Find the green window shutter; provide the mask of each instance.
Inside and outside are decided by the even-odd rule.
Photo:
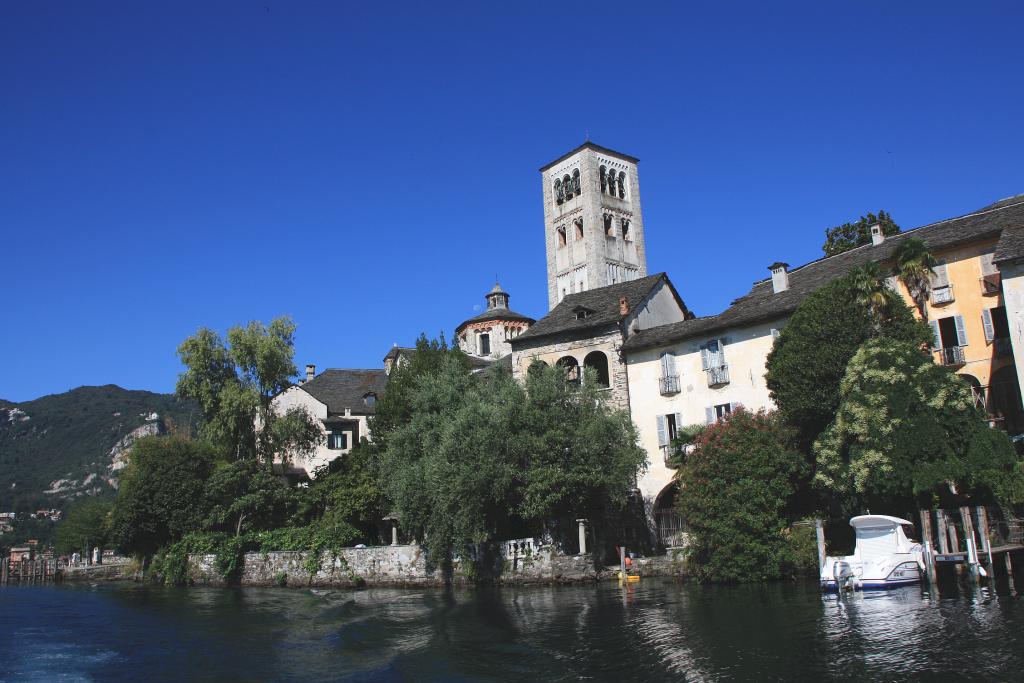
[[[666,418],[664,415],[657,415],[657,425],[658,443],[659,447],[668,446]]]
[[[932,347],[934,351],[942,348],[941,334],[938,321],[933,320],[928,322],[931,328],[933,336],[933,343]]]
[[[987,342],[992,342],[994,338],[994,327],[992,321],[991,311],[988,309],[983,309],[982,315],[985,338]]]
[[[963,320],[961,316],[955,315],[954,319],[959,346],[964,347],[968,344]]]

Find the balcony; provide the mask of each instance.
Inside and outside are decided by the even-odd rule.
[[[941,364],[945,366],[956,366],[965,364],[964,351],[964,347],[958,346],[952,346],[939,349],[940,359]]]
[[[729,383],[730,381],[728,365],[720,365],[722,366],[710,367],[706,370],[707,376],[708,386],[711,387],[721,386]]]
[[[680,392],[680,383],[678,375],[668,375],[660,378],[660,392],[662,396],[666,396],[676,394]]]
[[[953,302],[954,298],[953,285],[950,284],[945,286],[933,288],[931,291],[931,303],[934,305],[941,305]]]

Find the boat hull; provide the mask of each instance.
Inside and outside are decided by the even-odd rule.
[[[881,591],[919,584],[921,580],[921,572],[917,561],[907,561],[899,564],[886,573],[872,576],[870,572],[862,572],[860,576],[854,575],[844,582],[846,589],[866,591]],[[820,580],[821,589],[825,592],[832,593],[839,591],[838,583],[835,579],[822,576]]]

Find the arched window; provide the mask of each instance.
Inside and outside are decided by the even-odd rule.
[[[611,214],[604,214],[603,216],[605,237],[614,237],[613,228],[613,218]]]
[[[562,181],[564,188],[565,196],[566,200],[571,199],[574,195],[574,189],[572,179],[567,173],[563,178]]]
[[[556,198],[557,203],[560,204],[564,202],[564,190],[563,185],[561,179],[556,179],[554,183],[554,187]]]
[[[608,185],[607,168],[603,165],[601,165],[599,170],[600,172],[600,178],[601,192],[602,194],[606,193]]]
[[[626,195],[625,188],[626,177],[624,172],[620,172],[618,176],[618,193],[619,197],[624,199]]]
[[[594,370],[596,375],[596,380],[599,385],[606,388],[610,386],[609,377],[609,369],[607,356],[603,352],[597,351],[593,351],[586,356],[584,360],[584,368],[589,368]]]
[[[578,195],[581,194],[581,179],[580,172],[577,168],[573,173],[573,185],[574,193]]]
[[[658,540],[664,547],[675,547],[682,544],[684,536],[684,520],[676,511],[676,503],[679,492],[679,487],[677,483],[672,483],[665,487],[656,498],[652,510],[657,529]]]
[[[968,384],[972,391],[974,404],[983,411],[987,411],[987,404],[985,392],[977,378],[968,374],[958,374],[957,376]]]
[[[566,382],[572,385],[580,385],[580,368],[576,359],[571,356],[565,356],[557,361],[557,365],[563,369],[565,373]]]
[[[630,231],[630,221],[626,219],[621,219],[621,228],[622,232],[623,240],[628,241],[632,239]]]
[[[560,226],[556,229],[558,236],[558,246],[562,247],[566,246],[566,231],[564,226]]]
[[[583,239],[583,219],[581,218],[574,221],[575,231],[575,239],[579,240]]]

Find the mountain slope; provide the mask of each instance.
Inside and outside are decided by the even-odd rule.
[[[97,387],[84,387],[22,403],[0,402],[0,511],[15,511],[45,508],[66,508],[71,500],[85,494],[102,495],[113,491],[117,483],[118,462],[134,436],[165,431],[170,426],[189,428],[198,420],[198,411],[194,404],[180,401],[173,395],[122,389],[114,384]]]

